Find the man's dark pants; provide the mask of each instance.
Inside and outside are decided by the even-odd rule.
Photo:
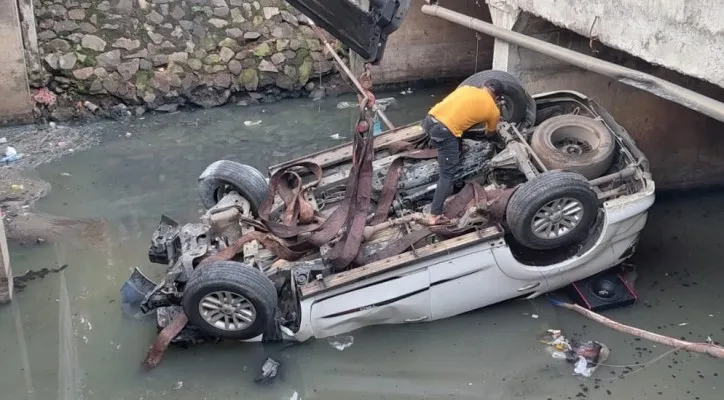
[[[444,125],[429,115],[423,121],[422,126],[424,131],[430,136],[433,146],[438,150],[439,176],[431,208],[431,215],[442,215],[444,202],[449,195],[453,192],[454,178],[457,172],[460,159],[461,147],[461,139],[453,135]]]

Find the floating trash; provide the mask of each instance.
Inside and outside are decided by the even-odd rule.
[[[545,340],[540,341],[547,345],[547,349],[553,358],[564,360],[574,364],[574,375],[589,378],[593,375],[600,364],[606,361],[610,352],[607,346],[596,341],[581,341],[574,339],[568,339],[558,330],[549,329]]]
[[[354,342],[354,336],[340,336],[338,337],[333,337],[328,340],[329,344],[334,348],[340,351],[343,351],[348,348],[351,347]]]

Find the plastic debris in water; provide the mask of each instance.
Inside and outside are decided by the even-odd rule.
[[[412,89],[410,88],[407,89],[402,91],[399,93],[403,95],[408,95],[413,93]]]
[[[340,351],[343,351],[348,348],[351,347],[354,342],[354,336],[337,336],[339,337],[330,338],[328,342],[334,348]]]
[[[14,154],[16,155],[8,156],[4,156],[0,158],[0,163],[4,163],[8,164],[19,160],[21,159],[23,155],[21,154]]]
[[[248,121],[244,121],[244,125],[248,127],[249,126],[256,126],[261,124],[262,122],[262,120],[252,121],[246,120]]]
[[[301,398],[298,393],[298,392],[295,391],[292,395],[289,400],[301,400]]]
[[[337,140],[344,139],[342,136],[337,133],[330,135],[330,138]]]
[[[267,358],[261,368],[261,372],[259,376],[253,380],[258,383],[267,383],[273,379],[277,376],[280,363],[271,358]]]
[[[173,387],[173,390],[178,390],[182,388],[183,387],[183,383],[182,381],[178,381]]]
[[[359,106],[357,105],[359,104],[352,102],[343,101],[338,103],[337,102],[336,108],[342,110],[340,109],[345,109],[355,107]]]
[[[553,358],[558,359],[564,359],[574,364],[574,375],[586,377],[591,377],[599,365],[607,360],[610,351],[607,346],[596,341],[581,341],[574,339],[569,340],[562,335],[560,330],[555,330],[549,329],[546,340],[541,340],[542,343],[549,345],[547,349]]]

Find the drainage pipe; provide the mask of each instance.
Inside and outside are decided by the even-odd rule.
[[[607,76],[627,85],[641,89],[668,100],[675,102],[720,121],[724,122],[724,103],[718,101],[662,79],[642,72],[599,59],[506,29],[498,27],[490,23],[435,5],[423,5],[421,11],[425,14],[438,17],[504,41],[551,57],[571,64],[583,69]]]

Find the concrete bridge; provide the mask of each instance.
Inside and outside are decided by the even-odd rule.
[[[518,76],[531,93],[562,89],[581,91],[605,106],[632,135],[650,159],[657,187],[665,189],[683,189],[724,183],[724,124],[680,105],[608,78],[474,32],[467,28],[421,13],[425,0],[411,0],[410,11],[401,28],[390,37],[384,59],[375,72],[375,83],[390,83],[408,80],[464,77],[480,70],[492,68],[506,70]],[[651,74],[723,102],[724,100],[724,9],[713,7],[705,0],[678,2],[655,0],[442,0],[439,5],[563,47]]]

